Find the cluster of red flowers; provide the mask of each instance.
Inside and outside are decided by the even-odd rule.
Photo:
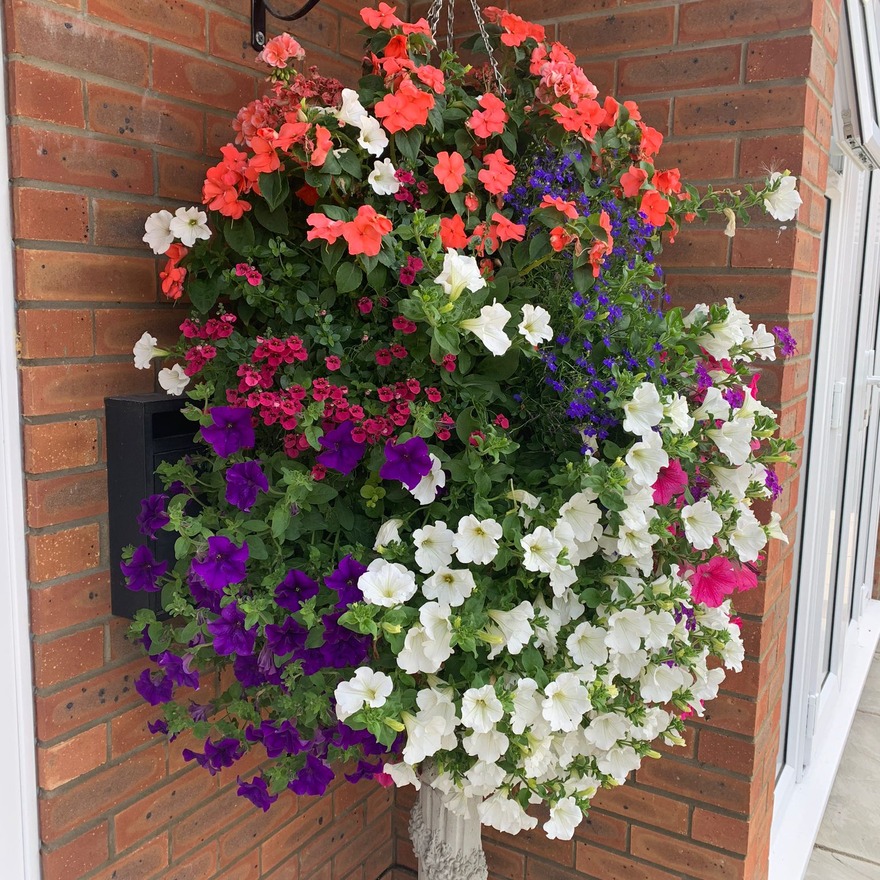
[[[216,318],[209,318],[202,326],[196,319],[188,318],[182,322],[179,329],[185,338],[191,339],[217,340],[230,337],[234,331],[234,326],[237,320],[236,316],[231,314],[224,314]]]
[[[171,244],[165,254],[168,258],[165,268],[159,273],[162,291],[169,299],[176,300],[180,299],[184,291],[183,284],[188,270],[178,265],[188,253],[188,248],[176,242]]]

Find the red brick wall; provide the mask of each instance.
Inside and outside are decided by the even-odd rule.
[[[5,0],[21,373],[41,824],[44,880],[250,880],[254,878],[375,880],[391,862],[391,797],[374,786],[342,787],[323,800],[288,798],[265,816],[237,797],[230,772],[213,779],[181,762],[179,742],[170,748],[147,733],[144,723],[154,715],[131,686],[145,663],[124,638],[127,622],[110,616],[103,399],[107,394],[153,390],[153,374],[134,370],[129,350],[145,329],[168,339],[181,317],[157,299],[156,264],[141,239],[144,218],[157,208],[196,203],[207,160],[229,138],[231,113],[256,95],[257,81],[249,39],[250,0]],[[295,31],[324,72],[350,78],[358,74],[353,1],[326,0]]]
[[[783,432],[802,443],[830,130],[830,113],[840,0],[508,0],[511,11],[546,25],[549,33],[570,46],[600,90],[638,101],[644,117],[667,136],[659,164],[679,167],[691,183],[735,183],[760,180],[770,170],[787,168],[801,177],[802,208],[797,221],[781,232],[774,220],[757,218],[730,241],[718,225],[684,230],[663,256],[673,297],[680,305],[732,296],[756,321],[789,326],[799,342],[800,356],[764,371],[761,398],[781,411]],[[573,841],[547,841],[539,831],[515,837],[485,834],[492,880],[759,880],[766,878],[785,653],[786,623],[793,558],[791,548],[776,542],[769,553],[764,586],[738,598],[748,655],[741,674],[729,676],[718,699],[709,705],[705,718],[691,723],[686,748],[671,750],[659,761],[647,761],[630,784],[597,796],[591,820],[580,827]],[[399,877],[408,877],[415,866],[406,836],[407,795],[399,794],[396,824]],[[793,539],[799,475],[790,468],[781,474],[786,490],[775,506]],[[422,15],[427,3],[414,1],[412,9]]]

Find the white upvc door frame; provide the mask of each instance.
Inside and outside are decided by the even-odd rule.
[[[3,863],[2,876],[19,880],[40,880],[40,866],[32,670],[28,607],[20,400],[18,375],[11,195],[8,184],[6,196],[0,199],[0,586],[0,703],[5,714],[0,729],[0,849]],[[6,63],[0,65],[0,111],[3,115],[3,131],[0,140],[0,166],[8,182],[10,176],[6,95]],[[4,15],[0,9],[0,34]]]

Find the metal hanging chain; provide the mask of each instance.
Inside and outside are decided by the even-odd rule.
[[[432,36],[436,42],[436,36],[443,8],[446,7],[447,13],[447,30],[446,45],[448,50],[452,50],[454,45],[454,12],[455,0],[433,0],[427,14],[427,18]],[[507,90],[503,83],[501,73],[489,39],[484,19],[477,0],[470,0],[471,7],[482,39],[485,46],[498,90],[502,97],[507,97]]]

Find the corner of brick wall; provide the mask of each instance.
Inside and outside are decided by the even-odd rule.
[[[181,742],[170,747],[149,735],[145,725],[154,715],[132,688],[145,662],[125,638],[127,621],[110,617],[103,399],[106,395],[154,390],[154,373],[132,369],[131,346],[147,328],[162,340],[175,338],[181,313],[159,300],[156,282],[157,264],[141,241],[145,216],[158,208],[198,203],[204,171],[230,137],[232,114],[257,94],[259,78],[249,43],[250,0],[4,0],[7,58],[27,521],[28,570],[34,666],[43,880],[376,880],[393,862],[390,795],[374,786],[342,784],[320,801],[286,796],[266,816],[238,798],[229,772],[214,778],[181,762]],[[356,5],[345,0],[326,0],[293,30],[324,73],[348,79],[359,75]]]
[[[662,167],[679,167],[689,182],[728,184],[762,180],[770,170],[788,169],[799,176],[803,204],[797,221],[782,229],[771,219],[758,217],[729,240],[718,223],[684,229],[662,257],[674,303],[684,305],[730,297],[758,323],[788,326],[800,345],[797,357],[762,370],[761,397],[781,413],[782,433],[803,444],[831,124],[831,105],[841,0],[508,0],[510,11],[545,25],[550,35],[571,47],[600,92],[637,100],[644,118],[666,135],[660,158]],[[742,673],[730,675],[703,718],[690,722],[685,748],[667,749],[661,761],[647,761],[626,786],[598,794],[590,820],[579,828],[573,841],[547,841],[539,831],[513,837],[489,831],[485,836],[491,880],[763,880],[767,874],[780,719],[800,472],[788,467],[779,473],[785,491],[775,504],[792,544],[771,546],[760,588],[737,597],[747,654]],[[416,865],[407,839],[406,818],[412,795],[398,792],[395,819],[398,866],[412,871]],[[410,5],[413,15],[423,15],[428,4],[421,0]]]

